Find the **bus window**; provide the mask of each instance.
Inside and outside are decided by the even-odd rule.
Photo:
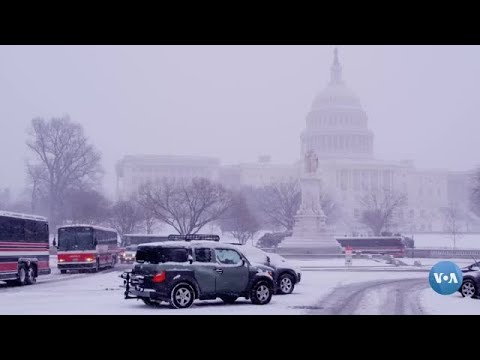
[[[17,242],[25,242],[25,220],[21,219],[17,219],[13,218],[11,224],[12,226],[11,241]]]
[[[92,229],[87,227],[67,227],[59,229],[59,237],[58,242],[59,250],[63,251],[74,250],[90,250],[94,249],[94,234]]]

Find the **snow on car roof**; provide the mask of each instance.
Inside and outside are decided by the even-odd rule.
[[[124,234],[124,237],[128,236],[131,237],[151,237],[155,238],[159,237],[163,238],[167,238],[167,236],[156,234]]]
[[[210,247],[219,248],[238,249],[234,246],[226,243],[217,242],[215,241],[197,240],[190,241],[169,241],[159,242],[145,243],[139,244],[139,246],[168,247],[176,247],[183,246],[181,247],[199,246],[203,246]]]
[[[36,215],[19,213],[6,211],[1,211],[0,209],[0,216],[15,218],[27,219],[41,221],[47,221],[47,218],[45,217]]]
[[[81,227],[90,227],[96,230],[108,231],[117,233],[118,232],[114,229],[100,226],[88,224],[73,224],[69,225],[62,225],[57,227],[58,229],[62,228]]]

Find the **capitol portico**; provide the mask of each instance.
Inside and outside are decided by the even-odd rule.
[[[468,211],[468,200],[469,172],[452,172],[442,169],[417,169],[411,160],[394,161],[380,160],[374,157],[374,133],[368,126],[368,116],[361,104],[359,97],[347,87],[338,53],[336,49],[330,71],[330,80],[324,89],[317,94],[306,117],[305,130],[300,134],[301,146],[299,157],[303,159],[306,153],[313,149],[319,159],[319,175],[322,181],[322,190],[328,193],[340,206],[342,210],[341,220],[337,225],[337,233],[354,232],[366,232],[358,220],[362,209],[358,200],[367,193],[379,189],[386,189],[405,194],[407,198],[407,204],[399,214],[400,222],[399,230],[405,233],[444,231],[443,209],[454,203],[460,205],[467,215],[465,221],[467,226],[478,222],[478,218]],[[186,174],[193,176],[201,169],[204,176],[221,181],[228,186],[260,186],[275,182],[287,181],[300,178],[302,160],[292,164],[273,164],[267,156],[257,163],[246,163],[231,165],[221,165],[218,159],[191,157],[151,157],[127,157],[117,165],[118,195],[132,193],[137,185],[148,180],[155,180],[156,174],[163,176]],[[189,167],[199,170],[190,171]]]

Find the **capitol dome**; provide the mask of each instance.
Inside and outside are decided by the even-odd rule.
[[[373,133],[367,128],[367,116],[360,103],[358,96],[345,85],[342,76],[342,68],[339,61],[337,48],[334,52],[334,59],[331,69],[330,81],[325,89],[316,96],[306,120],[306,130],[301,134],[302,156],[309,150],[314,150],[319,158],[364,158],[373,156]]]
[[[361,109],[360,101],[356,94],[348,88],[343,84],[330,84],[327,88],[318,94],[315,98],[312,105],[312,109],[318,110],[324,108],[341,107],[343,108],[348,107]]]

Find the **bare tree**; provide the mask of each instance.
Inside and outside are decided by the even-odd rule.
[[[253,238],[256,233],[260,230],[260,225],[248,206],[245,196],[241,193],[237,193],[233,198],[231,207],[229,208],[224,217],[219,221],[222,232],[228,232],[242,244],[245,244],[248,240]]]
[[[257,205],[266,217],[268,222],[275,227],[280,227],[285,229],[291,231],[295,222],[294,218],[301,204],[301,190],[299,180],[290,181],[273,183],[257,190],[256,199]],[[326,218],[327,224],[333,224],[337,222],[341,214],[340,208],[330,195],[326,193],[321,193],[319,201]]]
[[[398,221],[397,214],[406,203],[406,198],[405,194],[396,192],[388,189],[381,189],[377,190],[372,190],[360,198],[360,205],[363,207],[359,221],[372,230],[373,234],[376,236],[380,236],[382,232],[396,225]]]
[[[45,191],[47,187],[44,185],[48,183],[47,172],[43,164],[27,164],[27,178],[29,185],[30,196],[31,208],[32,213],[36,213],[40,207],[41,209],[43,204],[48,202],[48,195]]]
[[[157,220],[154,213],[145,198],[141,196],[137,196],[135,201],[136,201],[140,210],[140,216],[144,224],[145,230],[147,234],[152,234],[154,228],[157,224]]]
[[[108,216],[110,204],[103,194],[95,190],[87,189],[74,189],[69,192],[63,202],[63,206],[62,206],[64,215],[67,219],[77,223],[97,224],[101,224],[107,220],[108,220]]]
[[[89,143],[81,125],[73,122],[67,117],[53,118],[47,121],[41,118],[32,119],[31,126],[27,132],[29,136],[27,143],[28,148],[33,152],[36,162],[27,164],[28,174],[34,186],[36,192],[39,188],[47,194],[48,204],[48,216],[51,223],[56,224],[62,219],[61,210],[62,200],[70,189],[84,187],[96,183],[102,171],[100,164],[101,154]]]
[[[444,224],[444,230],[450,234],[451,234],[453,242],[453,249],[456,249],[456,243],[457,239],[461,236],[462,232],[462,227],[461,222],[464,216],[463,211],[459,208],[457,204],[453,203],[450,203],[449,206],[442,209]]]
[[[336,223],[340,218],[342,213],[340,208],[338,204],[329,194],[325,193],[321,193],[320,198],[320,203],[323,211],[326,217],[326,221],[327,225],[332,225]]]
[[[141,226],[143,221],[142,216],[142,211],[134,199],[127,200],[121,200],[115,203],[112,207],[110,211],[110,215],[109,220],[110,225],[118,231],[121,236],[137,232]]]
[[[265,215],[269,223],[275,227],[282,227],[288,230],[293,230],[294,218],[299,208],[301,201],[301,193],[298,181],[288,181],[286,182],[279,182],[268,185],[258,189],[257,198],[258,206]]]
[[[165,180],[154,184],[150,183],[141,186],[139,193],[141,200],[146,206],[155,216],[158,220],[173,227],[180,234],[195,234],[207,224],[217,220],[222,216],[229,207],[231,203],[231,194],[221,185],[204,178],[195,178],[191,180]]]

